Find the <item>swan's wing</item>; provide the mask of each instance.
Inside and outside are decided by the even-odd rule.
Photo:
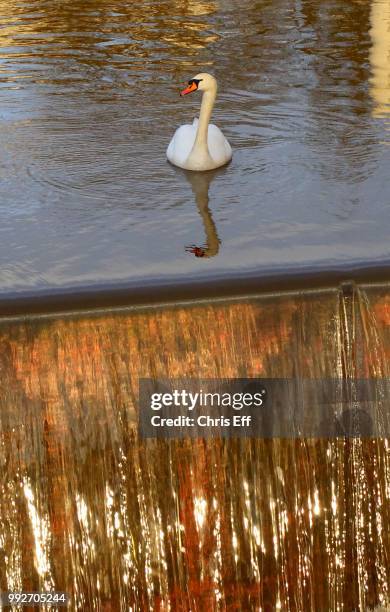
[[[213,160],[217,162],[221,162],[225,163],[231,159],[232,155],[232,150],[230,145],[220,129],[214,124],[210,124],[208,131],[208,144],[209,152]]]
[[[196,137],[197,121],[196,119],[192,125],[183,125],[178,128],[175,133],[167,149],[167,157],[170,162],[176,165],[182,166],[186,161],[192,149]]]

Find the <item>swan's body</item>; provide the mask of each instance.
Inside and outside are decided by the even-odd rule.
[[[183,169],[201,171],[215,169],[228,163],[232,157],[232,151],[230,145],[219,128],[209,123],[217,92],[217,83],[215,78],[206,73],[201,73],[189,81],[189,87],[184,90],[181,95],[185,95],[198,89],[203,91],[203,95],[199,120],[195,119],[193,124],[183,125],[177,129],[167,149],[167,158],[173,164]]]

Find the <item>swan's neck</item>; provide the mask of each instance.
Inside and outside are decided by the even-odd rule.
[[[198,127],[195,141],[194,148],[201,149],[207,149],[208,132],[208,128],[217,93],[216,89],[214,90],[205,91],[202,98]]]

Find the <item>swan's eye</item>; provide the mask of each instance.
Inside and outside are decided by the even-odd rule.
[[[197,89],[199,86],[200,81],[204,79],[191,79],[188,83],[189,86],[194,85],[195,85]]]

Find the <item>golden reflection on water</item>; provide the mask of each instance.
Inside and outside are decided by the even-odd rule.
[[[373,0],[371,7],[371,16],[370,14],[371,27],[370,32],[372,41],[372,45],[370,51],[370,59],[372,70],[372,76],[370,80],[371,88],[371,95],[375,103],[373,113],[375,117],[385,117],[389,115],[390,111],[390,4],[381,0]]]
[[[389,595],[389,543],[390,451],[387,439],[322,439],[140,440],[136,434],[138,377],[203,377],[268,376],[273,377],[388,376],[390,349],[389,290],[365,287],[347,295],[336,290],[321,294],[291,295],[232,303],[217,303],[94,316],[2,322],[0,329],[0,368],[3,391],[0,397],[0,585],[2,589],[53,589],[69,591],[74,610],[299,610],[367,610],[387,603]]]
[[[0,0],[0,13],[2,24],[0,32],[0,46],[6,73],[6,62],[26,59],[29,63],[35,58],[51,58],[60,62],[72,56],[93,64],[103,64],[109,56],[121,63],[130,58],[136,63],[146,60],[159,62],[162,58],[161,52],[175,54],[175,48],[184,47],[190,55],[218,40],[219,35],[213,31],[207,18],[218,10],[218,4],[213,0],[207,2],[172,0],[161,2],[124,3],[102,2],[92,6],[83,0],[79,0],[71,5],[67,2],[56,3],[38,2],[28,5]],[[31,65],[25,76],[20,65],[15,74],[9,73],[9,79],[34,78],[35,67]],[[90,57],[83,57],[88,47],[92,52]]]

